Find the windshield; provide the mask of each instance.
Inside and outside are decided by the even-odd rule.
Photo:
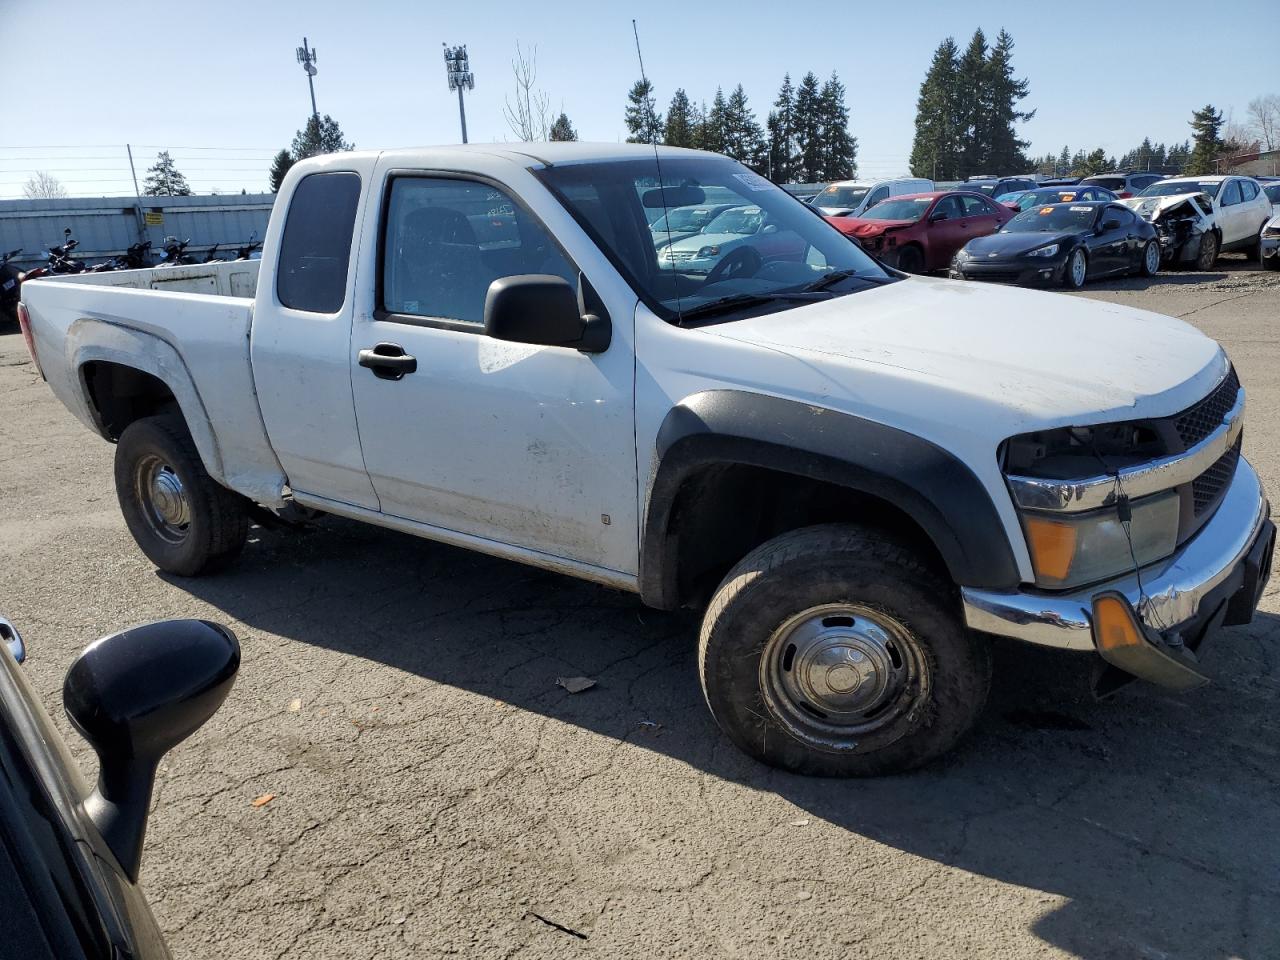
[[[1031,232],[1060,233],[1089,229],[1095,219],[1097,208],[1092,206],[1058,204],[1031,209],[1020,213],[1006,224],[1000,233]]]
[[[815,206],[831,208],[853,208],[858,206],[871,190],[867,186],[829,186],[818,194],[812,202]]]
[[[1171,196],[1189,193],[1202,192],[1211,197],[1216,197],[1222,182],[1210,182],[1190,180],[1168,180],[1155,183],[1142,190],[1139,196],[1144,197],[1152,197]]]
[[[655,159],[606,161],[554,165],[537,171],[537,175],[607,256],[649,308],[666,320],[681,322],[693,311],[691,322],[705,318],[710,304],[742,304],[742,310],[779,310],[864,289],[896,279],[813,210],[735,161],[712,157],[661,159],[661,190]],[[681,207],[695,206],[705,193],[737,199],[737,203],[717,216],[701,232],[669,243],[664,235],[649,230],[645,210],[661,210],[669,216]]]
[[[979,192],[988,196],[992,196],[998,183],[993,181],[989,182],[966,183],[965,189],[970,191]]]
[[[895,199],[881,202],[862,214],[863,219],[906,221],[916,222],[920,220],[933,201],[932,196],[906,199]]]
[[[1098,186],[1117,192],[1125,190],[1125,181],[1124,177],[1090,177],[1081,181],[1082,185],[1086,184],[1090,184]]]
[[[708,234],[715,234],[719,233],[748,235],[756,233],[761,227],[763,222],[763,214],[759,207],[749,206],[728,210],[718,216],[710,222],[704,232]]]
[[[677,231],[684,232],[700,229],[710,221],[716,209],[703,206],[691,206],[673,209],[657,218],[651,225],[650,229],[655,232]]]

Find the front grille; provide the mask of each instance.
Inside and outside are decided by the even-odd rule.
[[[1008,270],[1002,269],[989,270],[985,269],[974,271],[971,275],[974,279],[978,279],[996,282],[1015,282],[1020,278],[1021,271],[1017,269]]]
[[[1184,445],[1188,448],[1201,441],[1221,425],[1225,415],[1235,403],[1240,389],[1239,378],[1232,367],[1221,384],[1209,395],[1192,407],[1177,416],[1175,423],[1175,428]]]
[[[1240,457],[1243,434],[1227,452],[1192,482],[1192,490],[1195,517],[1200,517],[1216,505],[1235,472]]]

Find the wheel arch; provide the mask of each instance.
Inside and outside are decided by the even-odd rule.
[[[641,532],[639,589],[646,604],[671,609],[690,599],[690,578],[683,568],[698,549],[696,519],[703,509],[731,518],[728,526],[714,531],[735,546],[754,549],[739,511],[757,509],[749,493],[759,493],[760,483],[743,483],[743,478],[769,476],[766,494],[803,501],[806,496],[835,516],[819,511],[817,521],[858,519],[858,513],[879,524],[892,523],[907,537],[917,536],[958,586],[1012,587],[1019,582],[1018,568],[1003,525],[987,491],[972,470],[948,452],[915,435],[862,418],[795,401],[735,390],[712,390],[689,397],[669,412],[657,435],[654,467]],[[803,510],[791,513],[802,520],[787,527],[784,508],[780,529],[766,530],[768,537],[805,524]],[[730,567],[742,554],[728,558]]]

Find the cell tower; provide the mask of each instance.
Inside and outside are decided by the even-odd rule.
[[[458,94],[462,142],[468,143],[463,91],[474,89],[474,76],[470,68],[468,53],[465,45],[450,47],[445,44],[443,52],[446,65],[449,90],[456,90]]]

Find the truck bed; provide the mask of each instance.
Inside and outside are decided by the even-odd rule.
[[[43,373],[56,395],[92,430],[113,440],[95,410],[84,372],[87,364],[117,363],[147,372],[167,385],[178,402],[209,473],[230,488],[265,504],[280,504],[285,478],[264,431],[249,356],[249,342],[259,261],[233,262],[44,278],[23,284],[22,301],[29,313],[33,338]]]

